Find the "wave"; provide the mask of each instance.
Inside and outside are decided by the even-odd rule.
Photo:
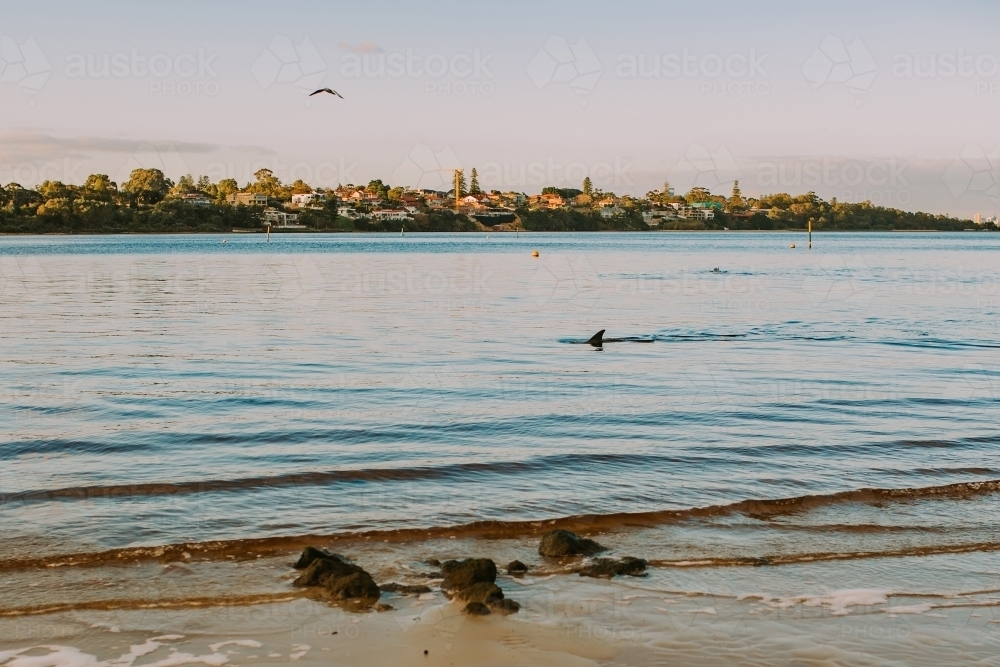
[[[158,482],[81,486],[34,490],[15,493],[0,493],[0,506],[12,503],[40,502],[67,499],[73,500],[112,499],[140,496],[152,496],[251,490],[263,488],[362,482],[425,481],[488,474],[513,475],[599,464],[635,464],[648,465],[652,462],[675,464],[695,462],[706,463],[713,461],[712,457],[637,455],[639,454],[592,453],[588,454],[567,454],[538,457],[519,461],[466,462],[447,465],[295,472],[277,475],[175,482]]]
[[[33,605],[0,609],[0,618],[78,611],[102,611],[144,609],[186,609],[204,607],[243,606],[291,601],[303,597],[308,597],[308,593],[293,591],[295,592],[265,593],[243,595],[179,598],[171,599],[151,598],[147,599],[142,597],[122,599]]]
[[[829,453],[826,447],[796,443],[771,444],[763,450],[759,447],[732,446],[700,455],[661,455],[644,453],[577,453],[548,455],[513,461],[465,462],[441,465],[301,471],[223,479],[208,479],[171,482],[137,482],[122,484],[84,485],[0,493],[0,506],[67,500],[110,500],[141,497],[169,496],[204,493],[235,492],[298,486],[318,486],[341,483],[458,480],[486,475],[514,476],[564,470],[577,470],[587,466],[604,466],[619,468],[689,465],[708,466],[727,464],[717,456],[720,451],[752,461],[764,454],[783,456],[808,455],[814,452]],[[837,445],[840,455],[878,453],[882,454],[910,449],[937,449],[958,450],[1000,443],[1000,436],[980,436],[953,440],[904,440]],[[939,470],[936,474],[962,473],[988,475],[995,471],[988,468],[962,468],[953,470]],[[631,415],[629,424],[663,424],[660,417],[639,418]],[[453,431],[475,431],[471,424],[452,424],[447,427]],[[433,432],[438,428],[414,425],[413,430],[428,428]],[[601,418],[605,425],[614,424],[614,419]]]
[[[927,487],[903,488],[865,488],[834,493],[771,499],[749,499],[733,503],[683,509],[628,513],[592,514],[531,521],[480,521],[454,526],[433,526],[333,533],[281,536],[119,548],[103,551],[39,557],[25,557],[0,560],[0,570],[28,569],[42,567],[87,566],[155,560],[170,562],[196,558],[213,560],[226,558],[249,559],[293,551],[315,543],[344,542],[376,539],[394,543],[414,543],[454,537],[492,539],[516,539],[536,537],[556,528],[582,533],[620,530],[624,528],[640,529],[738,515],[760,520],[806,512],[823,507],[854,503],[874,505],[928,499],[962,500],[1000,492],[1000,480],[984,480]],[[968,544],[932,545],[894,551],[815,554],[779,556],[764,562],[760,558],[702,559],[695,561],[657,561],[665,566],[686,564],[723,565],[757,565],[851,558],[889,557],[990,550],[1000,550],[1000,542],[978,542]]]

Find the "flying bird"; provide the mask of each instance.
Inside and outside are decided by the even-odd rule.
[[[320,93],[328,93],[336,96],[342,99],[344,99],[342,95],[335,91],[329,88],[324,88],[315,91],[308,96],[313,96]]]

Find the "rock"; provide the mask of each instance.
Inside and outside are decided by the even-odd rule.
[[[441,567],[441,561],[435,558],[432,558],[425,561],[428,565],[430,565],[434,567]]]
[[[517,613],[521,606],[515,601],[508,598],[502,598],[487,603],[488,607],[493,611],[506,615]]]
[[[496,581],[497,572],[496,565],[491,559],[477,558],[473,558],[460,561],[448,561],[442,564],[442,571],[445,576],[441,586],[444,590],[460,590],[478,583],[487,583],[492,584]]]
[[[611,578],[611,577],[623,575],[637,576],[643,573],[647,566],[647,560],[625,556],[618,560],[610,558],[598,558],[577,570],[580,576]]]
[[[480,602],[488,604],[492,601],[503,599],[504,595],[502,589],[493,583],[481,582],[459,590],[454,594],[454,598],[461,602]]]
[[[312,562],[299,577],[293,581],[293,585],[303,587],[324,585],[329,578],[338,578],[364,571],[359,567],[348,562],[331,558],[320,558]]]
[[[490,614],[490,610],[488,606],[481,602],[469,602],[463,610],[465,614],[474,615],[479,615],[481,616]]]
[[[347,559],[338,554],[332,553],[316,547],[307,546],[296,563],[292,566],[296,569],[305,569],[317,559],[331,559],[338,560],[342,562],[347,562]]]
[[[393,610],[394,608],[393,606],[388,604],[379,603],[375,604],[373,608],[378,612],[383,612]]]
[[[576,556],[580,555],[587,556],[606,550],[606,548],[594,541],[586,538],[582,538],[572,532],[564,530],[554,530],[543,536],[538,550],[540,555],[550,557],[560,558],[567,556]]]
[[[379,588],[369,574],[359,568],[359,571],[346,576],[327,578],[324,585],[326,593],[332,598],[338,600],[354,600],[377,601],[380,595]]]
[[[513,575],[522,574],[527,572],[528,568],[525,564],[518,560],[514,560],[509,563],[506,567],[507,573]]]
[[[431,588],[425,585],[407,585],[396,583],[389,583],[380,585],[380,589],[385,592],[392,592],[404,595],[417,595],[431,592]]]

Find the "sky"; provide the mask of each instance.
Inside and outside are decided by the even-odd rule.
[[[416,4],[396,2],[238,2],[102,3],[0,2],[0,182],[30,186],[47,179],[81,184],[89,173],[105,173],[121,183],[135,167],[159,168],[175,180],[184,173],[248,182],[264,166],[286,182],[299,178],[322,188],[379,178],[393,185],[447,189],[451,168],[477,169],[483,188],[537,193],[543,186],[578,187],[586,175],[602,190],[639,195],[668,183],[679,194],[696,185],[727,195],[737,180],[744,195],[814,191],[822,197],[971,217],[996,215],[1000,100],[1000,2],[739,2],[727,0],[688,2],[431,2]],[[322,86],[337,90],[344,98],[307,94]]]

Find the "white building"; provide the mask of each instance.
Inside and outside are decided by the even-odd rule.
[[[371,212],[371,217],[378,220],[391,221],[404,221],[410,219],[410,215],[406,210],[390,209],[376,209]]]
[[[704,208],[687,206],[677,206],[677,214],[680,218],[689,219],[696,219],[707,220],[714,219],[715,215],[714,209],[709,207]]]
[[[675,220],[679,218],[676,209],[670,207],[663,209],[655,209],[642,212],[642,217],[645,223],[649,226],[658,226],[662,222],[668,220]]]
[[[603,206],[598,210],[602,218],[610,218],[617,217],[623,215],[625,211],[620,207],[616,205],[610,205],[606,206]]]
[[[211,205],[213,201],[211,197],[201,192],[195,193],[187,193],[180,195],[179,199],[189,204],[200,206],[207,206]]]
[[[252,193],[241,192],[239,193],[235,193],[227,196],[227,202],[234,204],[239,204],[251,206],[267,206],[267,195],[256,194]]]
[[[271,208],[267,208],[264,212],[264,217],[265,223],[269,224],[273,227],[284,228],[301,228],[305,226],[297,223],[298,214],[286,212]]]
[[[351,219],[355,219],[359,217],[357,211],[353,207],[349,206],[339,206],[337,210],[338,216],[345,217]]]
[[[308,206],[315,203],[320,204],[326,200],[326,195],[323,193],[312,192],[314,193],[293,194],[291,198],[291,204],[298,206]]]

